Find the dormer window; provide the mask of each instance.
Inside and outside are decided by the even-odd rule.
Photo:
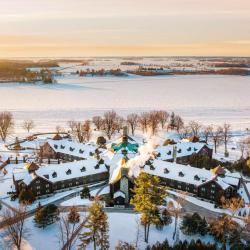
[[[54,148],[57,149],[58,147],[58,145],[54,144]]]
[[[196,148],[194,148],[195,153],[198,149]]]
[[[92,156],[95,154],[93,152],[89,152],[89,155]]]
[[[195,180],[199,181],[200,179],[201,178],[197,175],[195,175],[194,177],[194,181]]]
[[[190,146],[187,150],[187,151],[191,151],[191,147]]]
[[[172,153],[170,149],[167,154],[168,155],[172,155],[170,154]]]
[[[70,170],[72,169],[68,169],[66,172],[67,175],[70,175],[72,171]]]
[[[104,164],[104,160],[102,159],[100,159],[98,163],[99,164]]]
[[[84,151],[80,149],[79,152],[81,154],[85,153],[84,152]]]
[[[99,165],[97,164],[95,167],[95,169],[99,169]]]
[[[49,179],[49,175],[47,174],[46,174],[43,176],[47,179]]]
[[[181,153],[183,151],[180,149],[178,149],[177,153]]]
[[[65,149],[65,146],[61,145],[60,147],[61,149]]]
[[[71,152],[72,152],[76,149],[71,147],[69,148]]]
[[[85,172],[86,171],[86,167],[83,166],[81,169],[81,172]]]
[[[152,165],[150,165],[150,170],[155,170],[155,167]]]
[[[161,153],[159,153],[158,152],[157,157],[161,157]]]
[[[164,170],[165,175],[166,174],[170,173],[169,172],[169,171],[166,167]]]
[[[53,172],[52,175],[53,178],[56,178],[57,177],[57,173],[55,172]]]
[[[179,172],[179,176],[182,177],[184,177],[184,173],[183,172]]]

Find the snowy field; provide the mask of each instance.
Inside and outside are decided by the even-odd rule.
[[[249,97],[250,89],[250,78],[241,76],[172,76],[150,77],[131,76],[125,77],[80,77],[66,73],[57,79],[58,83],[53,85],[35,84],[37,85],[12,83],[0,84],[0,110],[8,110],[13,112],[17,122],[17,130],[22,120],[27,119],[35,119],[37,126],[36,131],[45,131],[58,125],[65,126],[66,122],[71,119],[80,120],[86,119],[110,109],[116,109],[122,116],[132,111],[142,111],[150,109],[164,109],[177,112],[187,120],[195,119],[205,124],[221,124],[228,121],[235,128],[244,130],[250,126],[250,101]]]
[[[137,243],[139,249],[145,249],[145,244],[143,241],[143,229],[139,222],[139,215],[135,214],[130,214],[122,213],[122,217],[120,213],[108,213],[110,245],[110,249],[115,249],[115,247],[119,241],[125,241],[133,243]],[[25,250],[44,250],[42,249],[51,250],[60,249],[58,241],[58,224],[54,224],[49,226],[44,229],[38,228],[34,225],[33,217],[26,220],[26,225],[30,230],[30,235],[25,241]],[[159,241],[163,241],[168,238],[169,243],[173,245],[173,241],[172,237],[174,228],[174,219],[171,224],[165,227],[160,231],[152,226],[149,239],[149,244],[153,244]],[[213,237],[211,236],[203,236],[197,235],[191,236],[183,235],[179,230],[179,239],[182,240],[186,239],[189,241],[192,239],[196,239],[200,238],[203,242],[214,242]],[[77,245],[81,242],[78,240],[75,245],[73,249],[77,249]],[[94,249],[90,244],[87,249],[89,250]],[[83,216],[87,215],[81,214]]]

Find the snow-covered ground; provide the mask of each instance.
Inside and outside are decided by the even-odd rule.
[[[110,249],[115,249],[115,247],[119,241],[124,241],[133,243],[137,243],[139,249],[145,249],[146,244],[143,241],[143,229],[139,222],[140,219],[138,214],[122,213],[124,214],[116,213],[108,213]],[[50,250],[59,249],[58,236],[58,224],[56,223],[45,228],[46,229],[37,228],[34,224],[34,218],[32,217],[27,219],[26,225],[30,230],[30,235],[25,241],[25,250],[44,250],[42,249]],[[149,244],[153,244],[159,241],[161,242],[168,238],[169,243],[173,245],[173,241],[172,237],[174,229],[174,219],[171,224],[165,227],[160,231],[153,226],[151,228],[149,240]],[[213,236],[202,236],[198,235],[190,236],[184,235],[179,229],[179,240],[185,240],[185,239],[189,241],[193,239],[195,240],[199,238],[205,242],[214,242]],[[77,245],[81,242],[77,239],[74,249],[77,249]],[[87,249],[89,250],[93,249],[92,245],[89,245]],[[84,213],[80,215],[85,216]]]
[[[58,83],[53,85],[8,83],[0,85],[0,91],[1,95],[0,104],[0,110],[10,110],[15,114],[17,129],[21,127],[21,121],[24,119],[34,119],[37,125],[36,131],[45,131],[58,125],[65,126],[66,121],[71,119],[82,120],[97,114],[102,114],[104,110],[113,109],[117,110],[121,115],[125,115],[129,112],[134,111],[141,111],[151,109],[165,109],[175,111],[188,120],[194,119],[207,124],[221,124],[225,122],[230,122],[234,127],[245,129],[250,126],[249,115],[250,117],[250,102],[248,94],[250,91],[250,82],[248,77],[236,76],[175,76],[153,77],[79,77],[75,75],[65,75],[57,79]]]

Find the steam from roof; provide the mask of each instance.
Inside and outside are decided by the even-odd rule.
[[[138,176],[140,173],[141,169],[150,158],[154,157],[154,155],[153,153],[155,149],[158,144],[157,141],[159,140],[155,137],[152,137],[148,139],[146,144],[144,144],[138,148],[139,155],[138,155],[131,159],[126,163],[128,168],[129,168],[129,176],[131,176],[138,177]]]

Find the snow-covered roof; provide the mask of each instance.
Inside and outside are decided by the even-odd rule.
[[[149,165],[145,165],[144,170],[147,173],[161,177],[183,182],[197,186],[201,185],[209,181],[214,180],[225,190],[226,189],[231,185],[235,185],[235,183],[239,182],[239,179],[235,178],[232,182],[232,177],[230,176],[225,175],[225,177],[214,175],[212,171],[209,170],[192,167],[189,165],[185,165],[169,162],[163,161],[158,159],[154,159],[156,160],[153,160],[151,166]]]
[[[29,173],[31,174],[26,174],[24,177],[23,182],[27,185],[28,185],[36,178],[37,178],[36,174],[34,173]]]
[[[81,158],[88,158],[90,155],[90,153],[95,153],[95,151],[98,147],[95,143],[89,142],[91,143],[80,143],[66,139],[60,140],[54,140],[50,139],[46,142],[48,142],[55,152],[57,152],[74,156]]]
[[[118,191],[114,193],[113,197],[115,198],[119,197],[123,197],[125,200],[125,195],[122,191]]]
[[[120,164],[119,164],[122,160],[124,158],[124,154],[123,154],[119,152],[113,152],[109,150],[106,150],[102,155],[101,153],[101,158],[103,159],[106,164],[110,166],[110,183],[112,179],[114,179],[116,178],[112,176],[115,176],[117,171],[119,172],[120,168]],[[129,153],[125,155],[127,159],[131,159],[138,155],[137,153]]]
[[[14,172],[14,177],[16,181],[21,180],[27,185],[29,185],[34,178],[38,176],[48,180],[51,182],[56,182],[79,177],[97,174],[100,173],[106,172],[108,171],[105,165],[106,164],[98,164],[98,160],[94,159],[86,159],[88,160],[84,160],[67,163],[59,164],[53,164],[42,166],[34,173],[30,173],[25,169],[21,171]]]
[[[216,177],[209,171],[210,170],[195,168],[188,165],[184,165],[175,163],[168,162],[157,159],[156,159],[151,162],[153,163],[152,164],[153,168],[148,165],[145,165],[144,170],[146,172],[153,175],[157,175],[157,176],[175,180],[191,184],[198,186]],[[196,174],[199,178],[195,178]]]
[[[173,159],[173,155],[174,147],[176,147],[176,156],[177,158],[191,155],[194,153],[197,153],[207,144],[199,142],[178,142],[177,144],[171,145],[161,146],[157,147],[155,151],[160,154],[161,155],[157,158],[163,160],[168,160]]]
[[[107,172],[107,168],[106,168],[105,164],[98,164],[98,160],[94,159],[90,159],[84,160],[67,163],[59,164],[55,164],[47,165],[43,167],[40,167],[36,172],[36,174],[40,176],[45,177],[50,181],[52,182],[56,182],[74,178],[85,176],[92,175],[104,172]]]

